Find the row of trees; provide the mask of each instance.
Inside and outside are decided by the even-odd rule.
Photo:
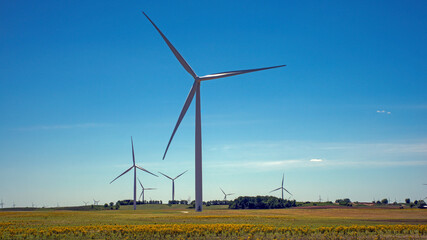
[[[350,199],[349,198],[346,198],[342,199],[338,199],[334,202],[337,203],[342,206],[352,206],[352,203]]]
[[[170,200],[169,200],[168,204],[175,204],[188,205],[188,201],[186,200],[172,200],[174,201]]]
[[[120,204],[121,205],[119,201],[118,200],[115,204],[112,202],[108,203],[110,204],[106,203],[104,204],[104,208],[110,208],[112,210],[118,210],[120,208]]]
[[[295,200],[291,200],[281,199],[276,197],[270,196],[257,196],[255,197],[246,196],[242,197],[239,197],[233,201],[232,202],[229,206],[230,209],[264,209],[287,208],[294,207],[296,206],[296,202]]]
[[[143,201],[136,201],[137,206],[138,205],[145,204],[162,204],[164,203],[160,200],[152,200],[146,201],[147,200]],[[133,205],[133,200],[119,200],[120,205]]]

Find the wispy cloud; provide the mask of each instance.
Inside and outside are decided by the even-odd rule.
[[[384,110],[378,110],[375,112],[382,114],[391,114],[391,112]]]
[[[273,169],[281,167],[295,167],[305,165],[303,164],[308,162],[305,160],[293,159],[288,160],[266,161],[247,161],[243,162],[241,161],[237,161],[217,162],[213,162],[208,166],[210,167],[223,168],[236,168],[257,169],[261,170],[262,169]]]
[[[243,143],[218,145],[210,148],[206,153],[206,157],[213,160],[212,167],[222,167],[227,168],[240,167],[252,169],[272,169],[280,167],[290,167],[294,168],[311,167],[375,167],[410,166],[423,166],[427,165],[427,140],[423,139],[418,140],[386,143],[388,142],[321,142],[299,141],[281,141],[249,142]]]
[[[46,125],[27,127],[18,128],[15,130],[24,131],[45,130],[56,130],[67,129],[86,128],[94,128],[111,126],[111,124],[99,123],[83,123],[79,124],[68,124],[50,125]]]
[[[392,160],[388,161],[356,161],[336,160],[332,160],[324,161],[320,159],[315,159],[322,161],[292,160],[266,161],[248,161],[250,162],[235,161],[231,160],[227,162],[213,162],[209,164],[208,168],[231,169],[237,168],[258,171],[268,171],[275,170],[283,168],[289,169],[296,168],[317,168],[321,167],[328,168],[347,168],[360,167],[364,168],[375,167],[388,167],[411,166],[427,166],[427,161],[396,161]]]

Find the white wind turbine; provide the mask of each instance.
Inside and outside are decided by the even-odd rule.
[[[177,178],[181,176],[189,170],[186,170],[186,171],[180,174],[174,178],[172,178],[168,176],[167,175],[160,172],[159,173],[168,178],[171,180],[172,180],[172,201],[174,201],[174,192],[175,194],[174,186],[174,182]]]
[[[224,200],[228,200],[225,198],[230,195],[231,195],[235,194],[233,193],[226,194],[222,189],[221,187],[220,189],[224,195]]]
[[[93,201],[94,203],[92,204],[97,206],[98,205],[100,200],[97,200],[93,199]]]
[[[138,177],[138,181],[142,189],[142,190],[141,194],[139,198],[140,200],[142,195],[142,202],[144,203],[145,190],[154,190],[157,188],[144,188],[144,187]]]
[[[85,205],[86,207],[89,202],[83,201]]]
[[[177,130],[195,95],[196,95],[196,104],[195,127],[195,201],[195,205],[196,211],[202,211],[202,150],[201,127],[200,93],[200,84],[202,81],[233,76],[253,72],[287,66],[286,65],[282,65],[270,67],[253,69],[230,71],[206,75],[204,76],[198,76],[166,37],[148,16],[143,11],[143,13],[159,33],[177,59],[187,72],[194,78],[194,82],[185,102],[171,136],[163,156],[163,160],[165,157],[171,142]]]
[[[281,193],[282,191],[282,201],[284,198],[284,194],[283,190],[285,190],[287,192],[292,196],[292,194],[287,190],[283,187],[284,183],[284,175],[283,173],[282,179],[282,183],[281,187],[278,188],[274,190],[270,191],[270,193],[278,190],[282,190]]]
[[[133,165],[127,170],[121,174],[113,180],[110,183],[110,184],[120,177],[128,172],[132,169],[134,169],[134,204],[134,210],[136,210],[136,174],[136,169],[139,169],[155,176],[158,177],[158,176],[141,167],[137,165],[136,166],[135,159],[134,151],[133,140],[131,136],[132,151]]]

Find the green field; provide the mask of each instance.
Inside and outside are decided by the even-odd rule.
[[[7,239],[43,239],[47,238],[56,239],[116,239],[127,238],[153,239],[168,238],[221,239],[230,238],[234,239],[243,238],[280,238],[311,239],[325,238],[330,239],[348,238],[361,239],[387,238],[394,239],[427,239],[427,211],[420,209],[353,208],[301,209],[297,208],[264,210],[231,210],[224,206],[207,206],[201,214],[181,205],[139,205],[136,211],[130,210],[132,206],[122,206],[120,210],[93,210],[89,207],[83,207],[78,211],[48,209],[29,211],[0,211],[0,238]],[[366,226],[372,227],[369,231]]]

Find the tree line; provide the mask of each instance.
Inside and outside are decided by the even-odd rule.
[[[279,198],[272,196],[258,196],[254,197],[248,196],[243,196],[235,199],[229,206],[230,209],[265,209],[286,208],[295,207],[296,205],[296,201],[294,200],[288,200]]]

